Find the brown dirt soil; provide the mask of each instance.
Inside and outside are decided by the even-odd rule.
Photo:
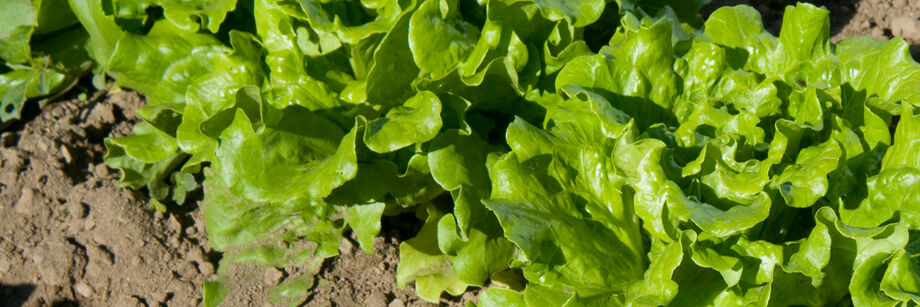
[[[198,206],[187,206],[166,214],[155,213],[144,194],[117,187],[117,174],[102,162],[104,137],[128,135],[137,120],[134,113],[144,102],[136,93],[124,92],[110,95],[99,93],[91,99],[66,101],[50,104],[35,118],[9,128],[0,135],[0,306],[192,306],[201,304],[201,283],[216,277],[215,268],[221,254],[210,250]],[[340,251],[341,256],[326,260],[315,278],[315,285],[305,306],[433,306],[417,298],[412,287],[398,288],[395,281],[399,242],[412,236],[410,232],[397,226],[398,221],[385,221],[383,235],[375,239],[375,253],[369,256],[356,247],[355,238],[346,238]],[[832,12],[833,41],[856,35],[870,35],[879,40],[901,35],[911,44],[915,59],[920,53],[920,1],[898,0],[820,0],[811,2],[828,7]],[[298,272],[240,265],[227,268],[240,282],[230,284],[230,294],[223,306],[259,306],[267,304],[268,289]],[[795,1],[718,0],[704,9],[704,17],[720,5],[751,4],[763,14],[768,30],[778,34],[784,6]],[[443,298],[440,305],[461,306],[467,301],[475,301],[477,290],[458,298]]]
[[[48,306],[87,305],[147,306],[163,304],[189,306],[198,304],[202,295],[198,285],[215,272],[207,246],[203,224],[190,222],[188,217],[157,214],[135,192],[117,187],[117,175],[102,162],[104,137],[126,135],[135,121],[134,113],[142,101],[137,94],[121,93],[103,99],[73,100],[51,104],[36,118],[17,131],[3,132],[0,147],[0,212],[3,222],[0,227],[0,305]],[[195,212],[186,215],[198,219]]]

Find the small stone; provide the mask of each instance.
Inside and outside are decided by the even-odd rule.
[[[73,159],[71,154],[67,147],[67,146],[62,144],[59,148],[59,150],[61,154],[64,159],[66,164],[70,164],[71,163]]]
[[[74,291],[83,296],[88,298],[93,296],[95,290],[88,284],[82,281],[77,283],[74,287]]]
[[[384,294],[380,292],[373,292],[372,294],[368,296],[365,302],[366,306],[371,307],[388,307],[386,300],[386,298]]]
[[[395,299],[389,303],[388,307],[405,307],[406,305],[404,301],[400,299]]]
[[[283,276],[283,272],[278,269],[274,267],[270,267],[263,273],[263,283],[267,286],[273,286],[279,284]]]
[[[28,187],[24,187],[21,192],[20,197],[17,201],[14,206],[14,211],[21,214],[26,215],[31,215],[33,210],[34,200],[34,190]]]

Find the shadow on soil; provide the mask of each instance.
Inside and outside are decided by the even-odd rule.
[[[0,284],[0,307],[16,307],[23,306],[35,290],[36,286],[32,284],[10,285],[4,284]]]

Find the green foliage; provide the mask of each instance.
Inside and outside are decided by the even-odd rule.
[[[84,46],[88,38],[87,32],[80,26],[73,12],[64,0],[11,0],[0,3],[0,129],[4,128],[20,117],[27,99],[36,99],[40,107],[74,86],[79,79],[93,66]]]
[[[371,253],[383,216],[415,213],[420,232],[400,245],[399,286],[414,284],[420,297],[436,303],[444,291],[452,295],[493,283],[480,297],[479,306],[678,305],[908,305],[920,303],[920,276],[916,258],[920,228],[920,71],[902,39],[880,42],[862,36],[831,44],[829,12],[806,3],[787,7],[779,37],[765,31],[758,11],[746,6],[719,8],[704,22],[696,12],[707,1],[544,1],[540,0],[212,1],[69,0],[73,13],[42,25],[45,3],[9,1],[0,24],[0,57],[13,69],[2,76],[3,105],[52,92],[69,74],[53,77],[46,66],[35,65],[50,54],[51,63],[75,63],[76,54],[96,60],[96,70],[147,96],[134,136],[106,139],[106,163],[122,172],[123,186],[147,189],[154,204],[183,204],[191,191],[204,189],[202,207],[211,245],[226,254],[221,266],[244,262],[280,267],[306,265],[301,276],[291,276],[273,292],[273,301],[296,304],[306,296],[322,259],[337,255],[344,232],[353,232],[362,250]],[[82,39],[51,48],[28,37],[76,30]],[[218,280],[204,284],[206,305],[215,305],[228,293]],[[87,47],[60,60],[51,51],[85,43]]]

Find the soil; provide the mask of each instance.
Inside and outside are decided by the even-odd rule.
[[[3,306],[42,306],[95,305],[146,306],[163,304],[186,306],[198,304],[201,293],[198,285],[216,271],[206,244],[203,226],[179,215],[156,214],[140,195],[117,186],[117,175],[103,163],[103,137],[127,135],[136,120],[135,111],[143,102],[137,94],[126,92],[105,97],[101,93],[93,99],[59,102],[47,106],[40,115],[17,130],[4,132],[0,138],[0,216],[4,217],[0,229],[0,283]],[[189,212],[188,216],[196,217],[197,212]]]
[[[133,92],[99,93],[88,99],[74,99],[50,104],[39,113],[8,128],[0,136],[0,306],[192,306],[201,304],[201,283],[216,278],[215,269],[221,255],[210,249],[200,213],[194,204],[164,214],[154,211],[144,193],[121,188],[117,183],[118,174],[103,163],[103,138],[128,135],[137,119],[134,114],[144,100]],[[306,301],[305,306],[432,306],[416,297],[413,287],[397,288],[395,281],[399,242],[412,236],[411,231],[399,227],[398,219],[386,218],[381,236],[375,239],[375,252],[369,256],[356,247],[355,238],[345,238],[338,258],[326,259],[314,281],[315,286]],[[856,35],[870,35],[879,40],[901,35],[910,43],[915,59],[920,53],[920,1],[896,0],[827,0],[810,2],[829,7],[831,13],[833,41]],[[240,265],[227,269],[242,282],[232,284],[225,306],[262,306],[268,301],[268,289],[281,282],[294,272]],[[762,12],[768,30],[778,34],[784,6],[794,1],[719,0],[704,8],[704,17],[720,5],[750,4]],[[473,290],[458,298],[443,297],[441,305],[460,306],[469,301],[476,302],[477,291]]]

